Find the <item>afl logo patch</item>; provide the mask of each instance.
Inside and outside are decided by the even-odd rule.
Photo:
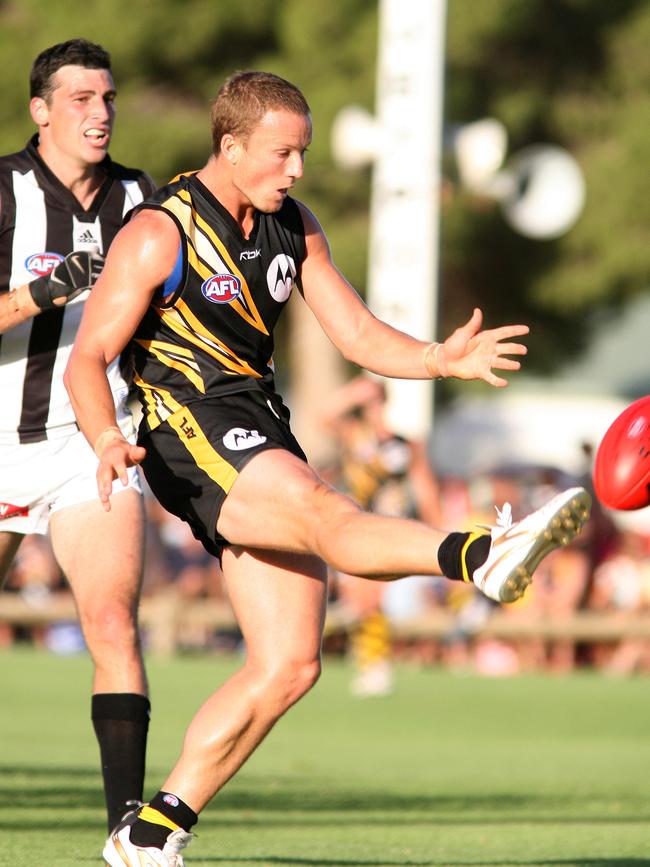
[[[45,276],[51,272],[59,263],[63,261],[64,257],[57,253],[47,252],[33,254],[25,260],[25,267],[29,273],[38,277]]]
[[[241,282],[236,276],[229,274],[215,274],[205,280],[201,287],[202,293],[207,300],[213,303],[222,304],[227,304],[237,299],[241,293]]]
[[[280,303],[285,302],[289,297],[293,287],[297,271],[294,261],[292,258],[284,254],[279,254],[274,257],[267,271],[267,283],[269,291],[274,300]]]
[[[166,793],[163,797],[163,801],[167,804],[173,807],[179,806],[179,800],[174,794]]]

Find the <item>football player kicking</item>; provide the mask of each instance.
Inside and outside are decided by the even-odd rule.
[[[480,310],[442,343],[424,344],[376,319],[333,264],[325,235],[312,212],[289,193],[300,176],[312,132],[310,110],[301,92],[289,82],[266,72],[243,72],[231,77],[220,90],[211,112],[213,151],[204,167],[167,185],[140,209],[115,239],[103,272],[89,300],[65,377],[80,426],[99,457],[98,486],[102,504],[111,509],[113,483],[139,462],[155,495],[166,508],[185,519],[207,550],[220,557],[230,599],[248,649],[243,667],[207,700],[189,725],[179,760],[153,798],[118,825],[103,848],[111,867],[178,867],[199,813],[243,764],[278,720],[318,679],[326,598],[326,562],[338,571],[377,580],[427,573],[472,582],[493,600],[511,602],[523,593],[538,562],[557,546],[570,542],[589,515],[590,498],[584,488],[571,488],[519,523],[502,525],[487,533],[449,533],[418,522],[368,513],[320,479],[309,466],[289,427],[289,415],[273,384],[273,329],[294,284],[335,346],[349,361],[383,376],[423,379],[444,376],[482,380],[498,388],[508,384],[496,371],[517,371],[526,348],[514,339],[529,332],[522,324],[483,330]],[[126,441],[118,427],[104,369],[130,343],[143,415],[137,447]]]

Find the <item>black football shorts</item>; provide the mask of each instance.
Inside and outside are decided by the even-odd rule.
[[[264,392],[250,390],[194,402],[176,412],[152,431],[141,436],[139,443],[148,451],[141,467],[151,491],[163,507],[188,523],[194,535],[210,553],[218,557],[229,542],[218,534],[216,526],[221,507],[240,471],[253,456],[268,449],[284,449],[306,461],[306,456],[290,430],[288,410],[277,395],[268,395]]]

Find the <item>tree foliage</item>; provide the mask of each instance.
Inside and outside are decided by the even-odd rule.
[[[563,145],[579,160],[587,179],[587,205],[575,227],[559,240],[540,242],[521,237],[508,227],[492,203],[475,199],[459,188],[451,162],[446,160],[442,204],[440,332],[447,333],[477,304],[487,310],[489,324],[518,320],[533,325],[529,366],[549,369],[564,357],[579,352],[591,336],[590,312],[617,308],[648,286],[650,205],[646,164],[650,95],[650,4],[633,0],[447,0],[446,123],[462,123],[491,115],[506,124],[511,152],[538,141]],[[223,78],[239,68],[264,68],[288,77],[303,88],[313,109],[315,136],[299,195],[313,207],[326,228],[339,265],[361,292],[365,291],[370,170],[344,174],[333,165],[329,142],[330,127],[339,108],[353,102],[373,110],[378,10],[376,0],[330,0],[326,4],[293,0],[262,0],[238,4],[225,0],[0,0],[0,47],[3,58],[3,98],[0,104],[0,148],[4,153],[21,148],[33,129],[27,109],[29,64],[41,48],[81,34],[104,45],[112,53],[120,109],[112,153],[121,162],[146,168],[161,184],[179,171],[202,166],[209,152],[209,106]]]
[[[650,59],[646,47],[650,31],[650,6],[639,0],[525,0],[485,0],[479,5],[467,0],[449,0],[447,70],[447,116],[460,123],[491,115],[506,125],[512,152],[534,142],[551,142],[563,146],[576,157],[586,177],[587,203],[575,227],[558,240],[540,242],[521,237],[504,225],[499,213],[458,190],[443,215],[445,262],[443,308],[448,314],[482,301],[497,318],[523,318],[532,325],[529,364],[549,371],[562,358],[580,351],[592,335],[592,312],[607,306],[613,313],[634,295],[647,290],[650,256],[647,235],[650,222],[649,182],[643,154],[647,149],[648,112],[650,107]]]

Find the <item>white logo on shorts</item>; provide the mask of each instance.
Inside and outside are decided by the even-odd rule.
[[[275,256],[267,270],[267,283],[270,294],[278,303],[282,303],[288,299],[292,290],[297,271],[294,261],[292,258],[284,254],[280,254]]]
[[[248,430],[241,428],[233,428],[224,435],[223,440],[225,446],[231,450],[244,450],[263,443],[267,440],[266,436],[261,436],[257,430]]]

